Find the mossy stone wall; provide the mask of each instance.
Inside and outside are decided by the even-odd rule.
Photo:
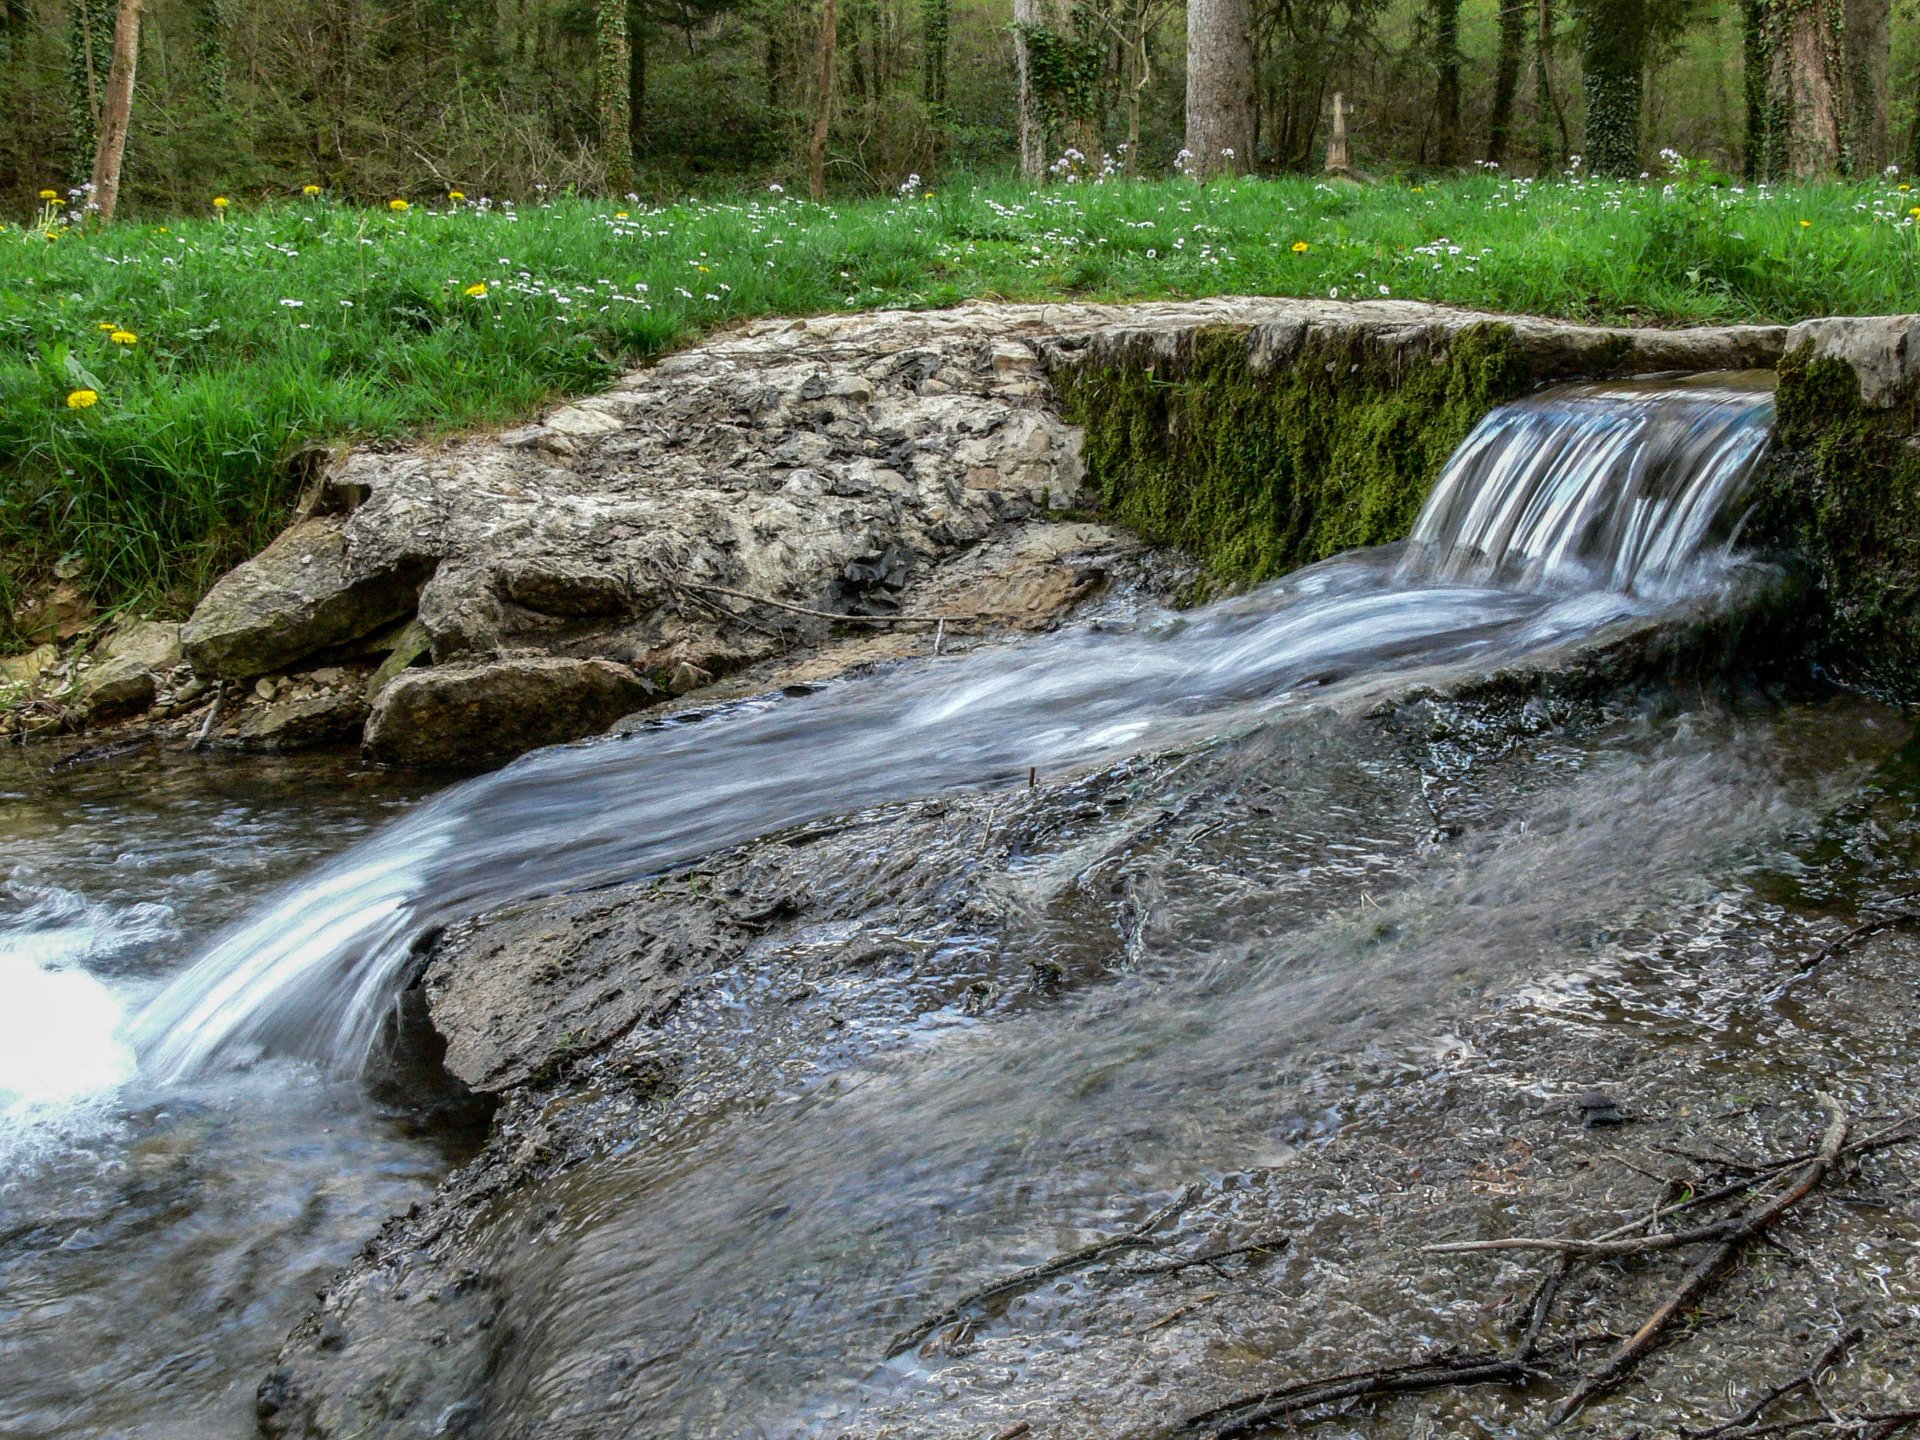
[[[1816,636],[1817,656],[1837,678],[1906,704],[1920,701],[1920,385],[1878,406],[1864,403],[1857,371],[1843,359],[1819,356],[1810,344],[1789,351],[1778,369],[1776,449],[1755,519],[1757,537],[1803,556],[1820,595],[1821,611]]]
[[[1085,427],[1087,465],[1107,512],[1155,543],[1179,545],[1205,562],[1210,591],[1258,582],[1343,550],[1405,538],[1449,455],[1490,409],[1529,390],[1539,377],[1510,326],[1491,321],[1450,332],[1386,339],[1363,328],[1312,332],[1283,356],[1263,359],[1255,334],[1240,326],[1200,330],[1173,352],[1145,337],[1056,368],[1054,376],[1068,418]]]

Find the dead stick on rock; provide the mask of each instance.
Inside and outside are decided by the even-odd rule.
[[[1760,997],[1765,1004],[1772,1004],[1787,996],[1794,988],[1812,978],[1827,961],[1849,950],[1862,941],[1887,930],[1920,924],[1920,912],[1899,912],[1866,922],[1831,942],[1814,955],[1803,968]]]
[[[970,1308],[1042,1280],[1094,1262],[1117,1250],[1149,1246],[1154,1243],[1149,1237],[1155,1229],[1190,1206],[1202,1191],[1198,1184],[1188,1184],[1169,1202],[1137,1225],[1120,1234],[1100,1240],[998,1280],[969,1293],[941,1311],[926,1318],[894,1340],[885,1354],[890,1359],[912,1348],[939,1329],[961,1319]]]
[[[1711,1440],[1722,1435],[1750,1430],[1771,1405],[1801,1389],[1815,1389],[1822,1374],[1841,1359],[1849,1349],[1861,1339],[1864,1332],[1858,1327],[1846,1328],[1802,1371],[1791,1379],[1767,1391],[1737,1417],[1707,1429],[1682,1431],[1691,1440]]]
[[[1327,1404],[1376,1395],[1415,1393],[1467,1385],[1523,1383],[1537,1373],[1528,1363],[1513,1355],[1482,1355],[1393,1367],[1322,1381],[1307,1381],[1261,1393],[1188,1418],[1188,1429],[1200,1429],[1209,1440],[1229,1440],[1255,1434],[1292,1415]]]
[[[205,747],[221,712],[227,685],[223,681],[216,684],[212,701],[207,713],[190,746],[191,750],[197,752]]]
[[[1757,1210],[1725,1223],[1725,1235],[1710,1253],[1691,1268],[1678,1286],[1600,1368],[1580,1383],[1549,1417],[1551,1427],[1563,1423],[1597,1396],[1612,1389],[1624,1380],[1657,1342],[1671,1322],[1703,1296],[1738,1257],[1743,1247],[1820,1186],[1839,1159],[1848,1135],[1849,1122],[1836,1100],[1823,1094],[1818,1097],[1831,1116],[1818,1153],[1800,1171],[1786,1190]]]
[[[1270,1254],[1284,1250],[1290,1243],[1290,1236],[1278,1235],[1192,1256],[1144,1266],[1116,1268],[1115,1278],[1126,1278],[1172,1274],[1196,1267],[1210,1265],[1222,1260],[1253,1253]]]

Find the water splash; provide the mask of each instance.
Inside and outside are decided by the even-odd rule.
[[[524,898],[628,880],[789,825],[914,795],[1007,785],[1035,766],[1046,773],[1219,734],[1341,681],[1445,664],[1495,665],[1711,587],[1771,425],[1771,391],[1725,377],[1716,383],[1574,387],[1502,408],[1474,433],[1441,476],[1404,557],[1381,551],[1340,557],[1239,598],[1184,615],[1157,614],[1120,633],[1088,628],[909,666],[794,698],[745,703],[698,723],[662,723],[629,737],[538,751],[497,773],[455,787],[339,858],[221,937],[140,1016],[133,1033],[153,1074],[167,1079],[269,1053],[297,1055],[349,1072],[365,1065],[414,964],[413,945],[438,926]]]

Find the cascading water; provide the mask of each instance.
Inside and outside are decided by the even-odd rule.
[[[626,737],[539,751],[495,774],[454,787],[332,862],[220,938],[140,1015],[132,1033],[150,1074],[166,1080],[265,1053],[295,1055],[350,1072],[365,1064],[411,968],[414,943],[439,926],[513,901],[637,877],[785,826],[908,796],[1003,785],[1035,767],[1046,773],[1221,732],[1337,680],[1443,664],[1497,662],[1706,591],[1722,578],[1743,492],[1768,443],[1772,393],[1760,380],[1732,375],[1680,383],[1569,387],[1505,407],[1485,419],[1448,465],[1403,552],[1351,553],[1197,613],[1158,616],[1118,634],[1091,628],[917,664],[799,696],[746,703],[700,721],[666,721]]]

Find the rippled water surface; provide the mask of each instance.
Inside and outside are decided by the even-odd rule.
[[[160,1093],[140,1084],[115,1026],[169,978],[206,935],[291,877],[408,807],[413,786],[317,759],[289,762],[146,757],[56,775],[51,751],[0,750],[0,1377],[0,1436],[27,1437],[217,1437],[252,1433],[252,1393],[273,1351],[318,1286],[386,1216],[427,1192],[449,1162],[445,1143],[421,1137],[411,1115],[377,1108],[363,1086],[334,1086],[299,1064],[269,1064]]]

